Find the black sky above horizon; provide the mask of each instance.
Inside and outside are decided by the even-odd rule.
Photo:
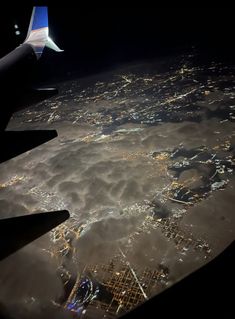
[[[95,6],[91,5],[86,7],[73,4],[69,2],[65,6],[48,3],[50,34],[58,45],[65,50],[63,54],[56,54],[48,50],[47,59],[41,59],[40,63],[45,72],[53,73],[59,76],[78,70],[85,74],[121,62],[131,62],[137,60],[173,55],[180,51],[188,50],[194,46],[210,56],[221,56],[225,58],[233,59],[235,48],[233,33],[235,29],[235,22],[232,9],[228,7],[205,7],[201,5],[195,6],[141,6],[117,6],[113,5],[109,7]],[[2,11],[0,25],[2,44],[0,51],[1,56],[5,54],[24,41],[27,31],[33,5],[39,1],[33,1],[26,6],[19,5]],[[16,37],[14,27],[16,22],[19,26],[21,34]]]

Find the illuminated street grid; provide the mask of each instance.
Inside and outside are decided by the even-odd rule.
[[[76,128],[86,125],[93,128],[89,133],[66,140],[61,133],[60,146],[63,151],[68,145],[78,143],[97,146],[102,145],[104,151],[110,151],[114,157],[120,157],[124,167],[136,161],[149,164],[149,174],[158,180],[163,179],[163,187],[158,185],[149,193],[152,195],[138,203],[122,205],[123,216],[144,216],[140,224],[127,236],[118,253],[103,263],[87,264],[84,269],[77,274],[77,279],[72,279],[72,275],[64,263],[59,270],[65,286],[72,280],[72,289],[66,299],[60,305],[66,308],[70,301],[75,300],[81,279],[88,276],[92,282],[97,280],[98,284],[106,290],[109,297],[102,299],[102,294],[94,295],[87,304],[81,304],[83,312],[78,314],[78,318],[86,318],[86,311],[90,309],[101,309],[106,312],[101,318],[113,318],[131,309],[169,286],[170,269],[161,262],[154,268],[144,267],[128,262],[134,243],[141,241],[141,236],[159,230],[164,237],[167,243],[171,243],[182,258],[182,262],[188,251],[193,252],[204,262],[211,258],[211,246],[206,240],[179,226],[182,218],[188,214],[189,209],[202,202],[213,194],[225,190],[234,174],[235,157],[234,148],[235,129],[230,126],[235,120],[235,80],[234,69],[213,61],[209,66],[194,66],[194,56],[182,56],[178,61],[172,61],[166,71],[156,72],[154,68],[145,66],[148,71],[143,75],[142,68],[134,67],[128,72],[118,70],[114,75],[106,75],[106,79],[97,80],[93,83],[77,80],[59,84],[61,95],[38,105],[34,108],[15,115],[15,120],[21,120],[24,124],[49,126],[58,125],[63,121]],[[50,236],[52,245],[48,250],[54,256],[61,256],[80,266],[80,260],[76,256],[76,243],[90,226],[98,220],[95,214],[87,215],[86,221],[81,221],[71,209],[71,219],[51,232]],[[202,136],[187,143],[175,144],[168,138],[164,143],[154,146],[142,143],[146,139],[145,133],[162,126],[162,132],[152,133],[151,138],[158,134],[158,143],[168,137],[164,128],[167,123],[183,123],[198,124],[211,119],[217,120],[211,141],[204,141]],[[40,201],[39,209],[44,210],[67,208],[68,200],[54,190],[48,192],[43,183],[27,189],[29,194]],[[0,185],[0,190],[9,187],[22,185],[28,181],[24,175],[14,175]],[[139,149],[120,148],[119,154],[113,145],[131,138],[134,140],[133,145],[140,144]]]

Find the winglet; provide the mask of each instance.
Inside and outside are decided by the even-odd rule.
[[[45,6],[41,6],[39,7],[34,7],[32,13],[29,27],[28,32],[26,39],[24,43],[27,43],[31,45],[34,49],[36,55],[38,59],[39,59],[42,53],[45,46],[46,46],[58,52],[64,51],[60,49],[53,41],[49,36],[48,17],[48,8]]]
[[[46,45],[47,47],[57,52],[62,52],[65,50],[60,49],[50,37],[48,37]]]

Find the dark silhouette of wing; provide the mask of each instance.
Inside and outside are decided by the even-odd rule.
[[[43,235],[63,222],[69,218],[69,212],[65,210],[57,211],[42,213],[28,215],[16,217],[9,218],[0,220],[0,260],[1,260]]]
[[[27,36],[24,42],[14,50],[9,53],[0,59],[0,91],[1,95],[0,108],[0,149],[1,157],[0,162],[7,160],[43,143],[58,135],[54,132],[45,131],[43,132],[14,132],[16,133],[9,132],[3,133],[6,129],[9,121],[13,113],[29,106],[47,99],[58,93],[57,88],[35,88],[33,84],[33,76],[36,72],[37,61],[41,56],[45,47],[48,47],[57,52],[62,52],[49,36],[48,11],[47,6],[37,6],[33,8]]]
[[[27,131],[8,131],[0,132],[0,163],[1,163],[21,154],[34,148],[57,137],[57,130],[29,130]]]

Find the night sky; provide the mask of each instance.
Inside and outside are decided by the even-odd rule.
[[[49,7],[49,17],[50,35],[60,47],[65,50],[62,57],[51,52],[47,53],[47,59],[40,60],[41,70],[48,77],[59,78],[73,74],[82,75],[96,72],[119,63],[126,63],[138,60],[144,60],[161,56],[167,56],[190,50],[193,47],[200,50],[205,56],[231,59],[234,55],[235,44],[233,40],[234,22],[231,8],[227,7],[194,5],[188,6],[167,6],[163,7],[159,5],[152,6],[134,5],[136,6],[112,5],[106,7],[90,5],[85,7],[68,2],[65,6],[47,3]],[[1,43],[0,54],[3,55],[24,41],[30,18],[32,7],[38,1],[31,1],[26,6],[19,5],[2,10],[0,23],[1,29]],[[14,27],[15,22],[22,33],[16,37]]]

